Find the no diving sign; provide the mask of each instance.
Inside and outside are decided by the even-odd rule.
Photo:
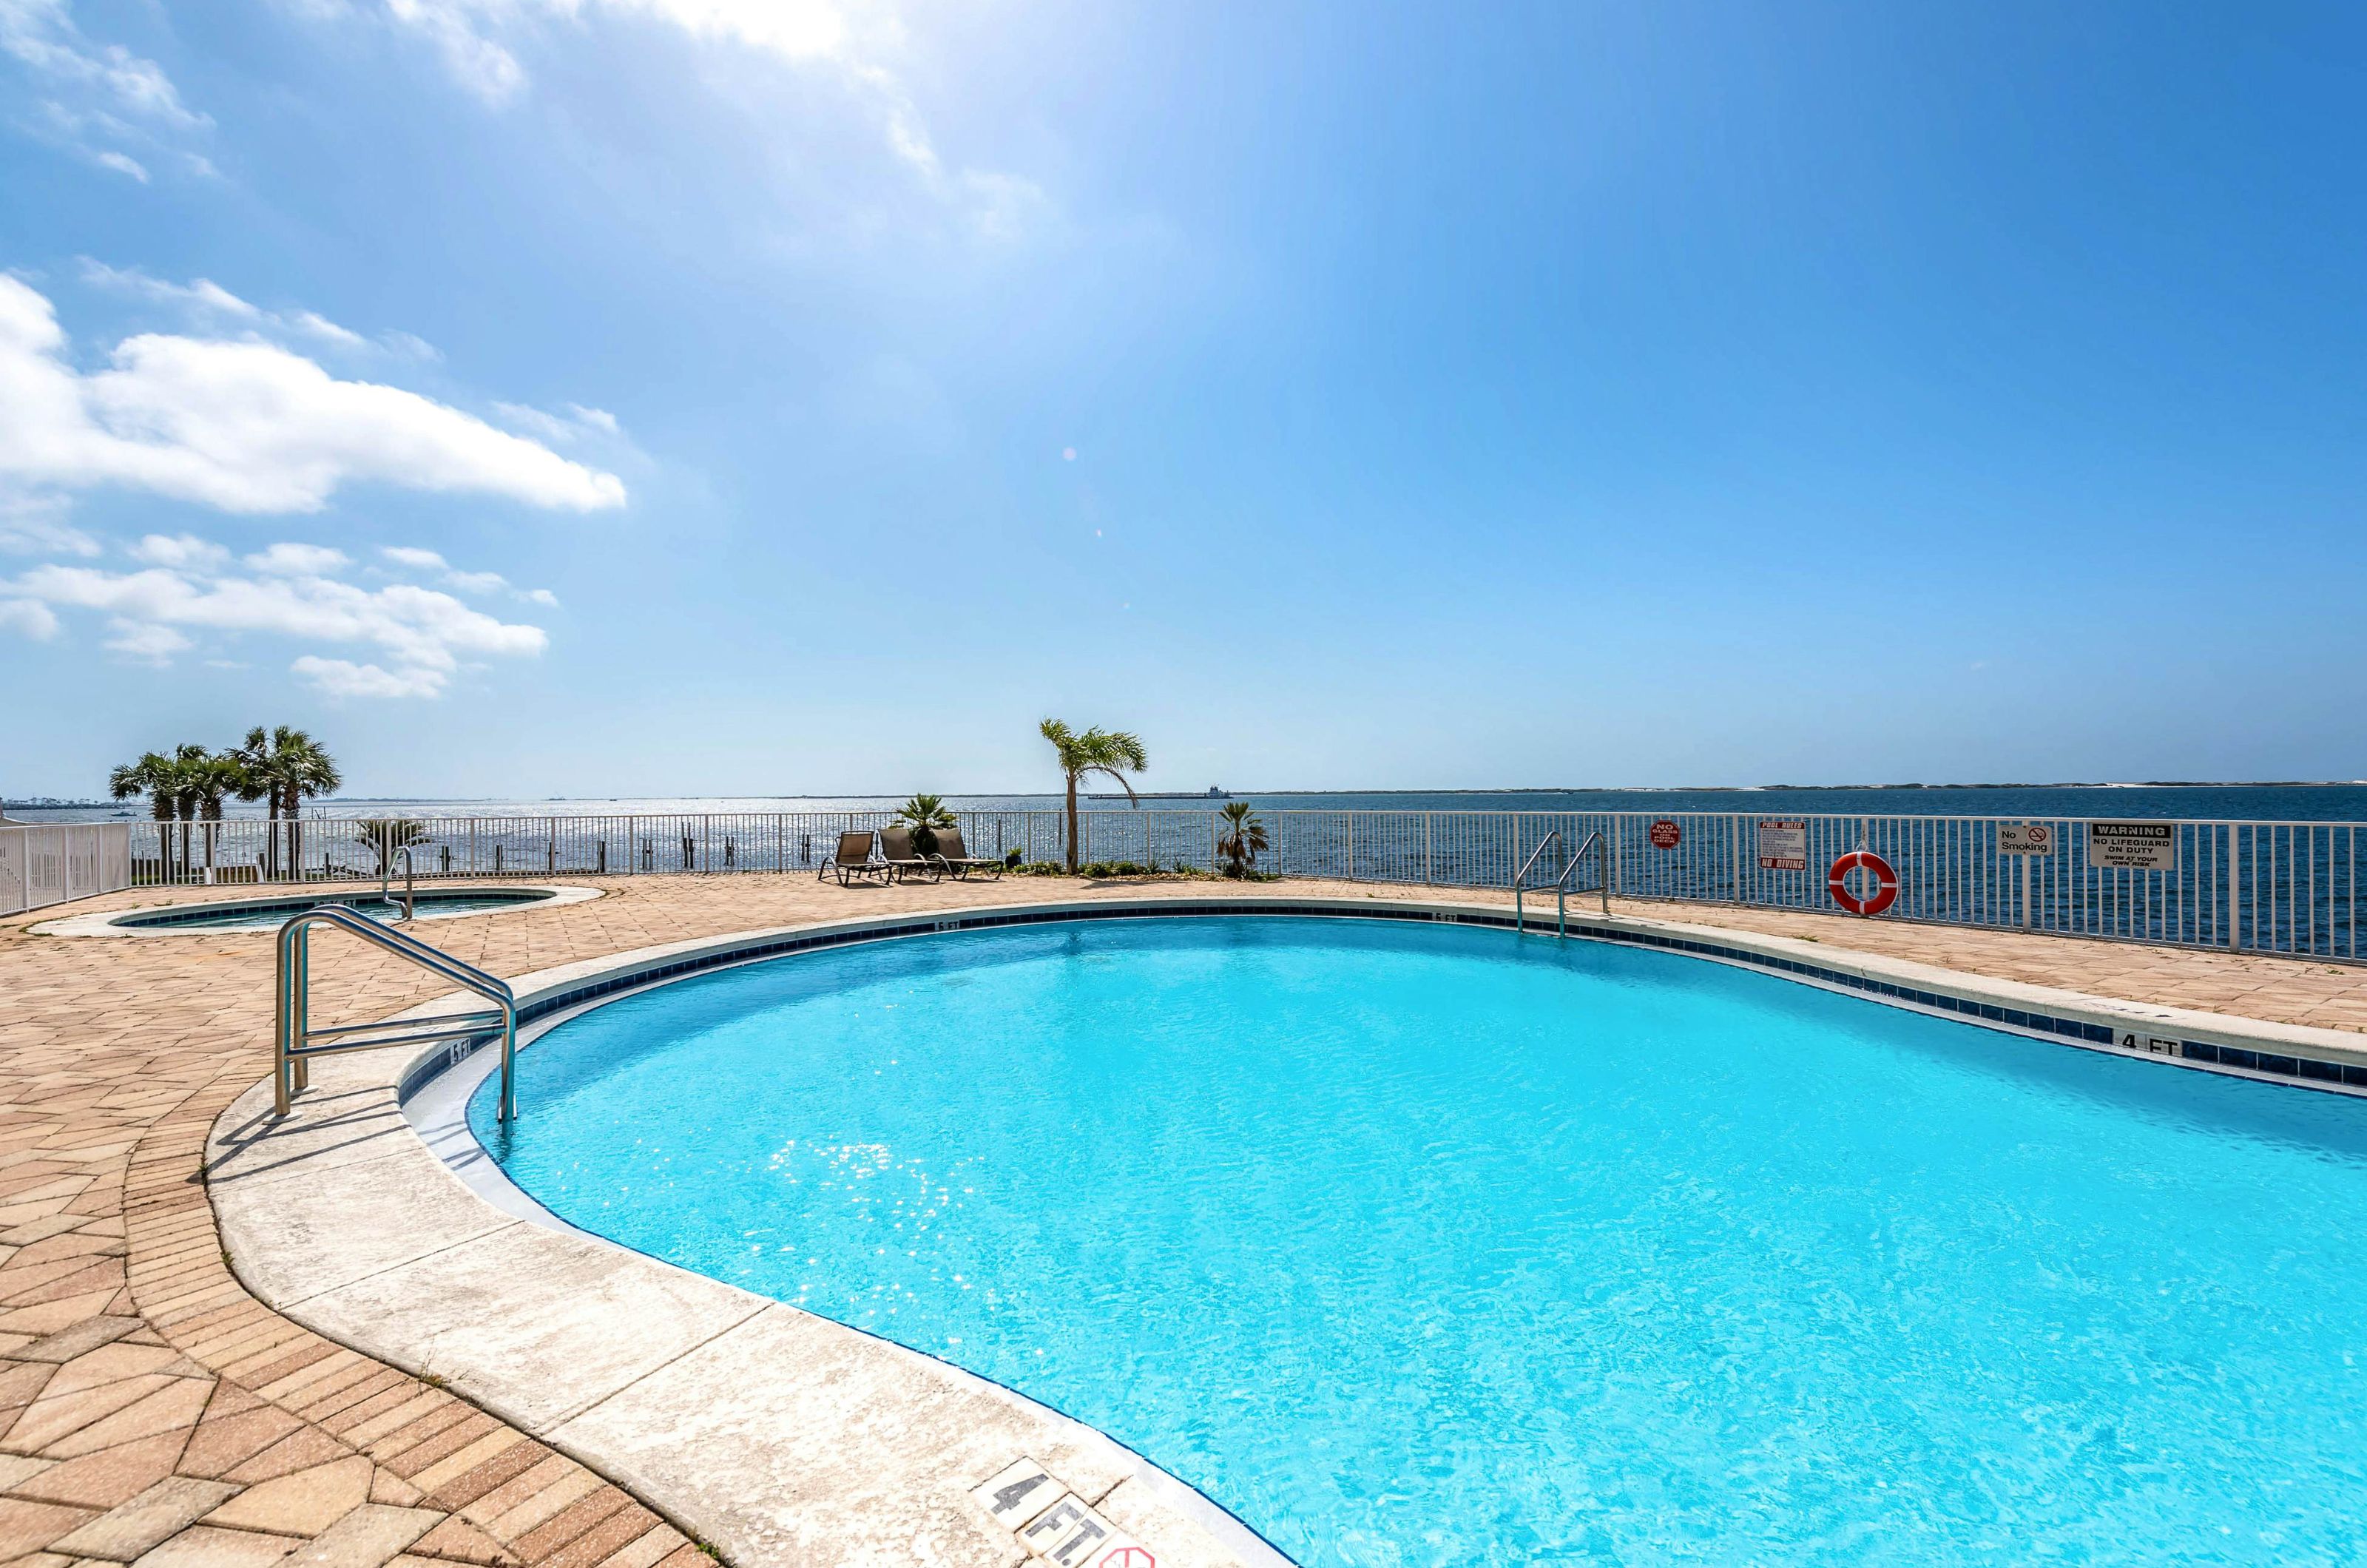
[[[1806,852],[1807,829],[1805,819],[1761,819],[1757,825],[1757,859],[1761,870],[1805,871],[1807,865]]]
[[[2092,821],[2088,824],[2088,864],[2092,868],[2176,872],[2178,868],[2177,825],[2168,821]]]

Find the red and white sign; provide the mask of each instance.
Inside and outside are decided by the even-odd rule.
[[[1761,819],[1757,825],[1757,856],[1759,867],[1763,870],[1803,871],[1806,869],[1806,822],[1803,819]]]
[[[1663,818],[1651,823],[1648,829],[1649,841],[1654,848],[1661,850],[1673,850],[1681,843],[1682,829],[1680,823]]]
[[[1116,1547],[1093,1564],[1093,1568],[1155,1568],[1155,1559],[1150,1552],[1138,1545],[1127,1544]]]

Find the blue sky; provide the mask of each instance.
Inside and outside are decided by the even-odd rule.
[[[2080,778],[2360,776],[2367,470],[2367,13],[2339,6],[856,5],[798,0],[0,0],[0,792],[80,795],[138,750],[296,721],[331,742],[359,792],[444,795],[1049,788],[1039,716],[1139,730],[1161,788],[1411,787]]]

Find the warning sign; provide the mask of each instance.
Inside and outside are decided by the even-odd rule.
[[[2088,824],[2088,863],[2094,868],[2174,872],[2179,868],[2176,824],[2167,821],[2093,821]]]
[[[1772,870],[1805,871],[1807,867],[1806,823],[1797,819],[1761,819],[1757,825],[1758,863],[1761,869]]]
[[[2055,852],[2055,838],[2051,825],[2041,823],[2025,824],[2000,824],[1998,829],[1998,852],[2008,855],[2050,855]]]
[[[1663,818],[1651,823],[1648,829],[1649,843],[1655,848],[1662,850],[1673,850],[1680,844],[1682,837],[1681,824],[1673,820]]]

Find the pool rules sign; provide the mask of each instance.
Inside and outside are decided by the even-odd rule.
[[[1761,819],[1757,825],[1757,859],[1761,870],[1805,871],[1807,867],[1806,851],[1807,829],[1806,819]]]
[[[2177,825],[2167,821],[2092,821],[2088,824],[2088,863],[2090,868],[2175,872],[2178,868]]]

